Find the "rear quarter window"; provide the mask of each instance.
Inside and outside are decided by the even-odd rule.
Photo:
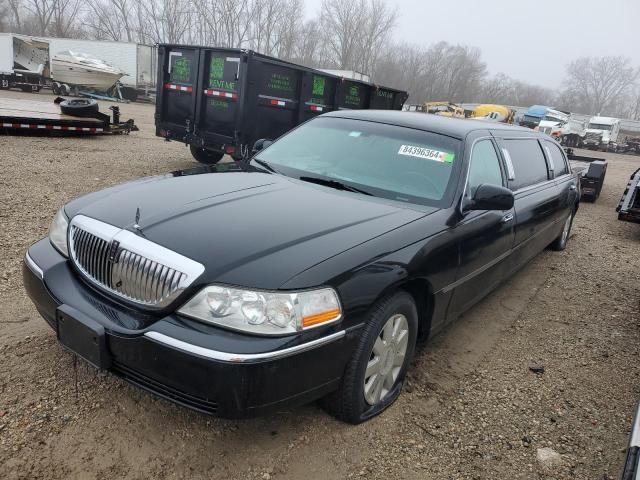
[[[530,139],[517,139],[503,140],[504,148],[508,151],[514,170],[515,176],[515,180],[511,181],[510,186],[512,190],[516,190],[540,183],[548,180],[548,171],[546,161],[542,150],[536,138]]]
[[[544,141],[545,148],[550,156],[553,163],[554,169],[554,173],[555,177],[561,176],[569,173],[569,169],[567,165],[565,157],[559,146],[552,142]]]

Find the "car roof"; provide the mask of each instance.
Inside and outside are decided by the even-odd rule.
[[[417,112],[408,112],[385,110],[340,110],[324,114],[322,117],[332,117],[377,122],[428,131],[462,139],[472,132],[480,130],[487,131],[508,131],[533,134],[537,133],[527,128],[500,123],[482,120],[462,119]]]

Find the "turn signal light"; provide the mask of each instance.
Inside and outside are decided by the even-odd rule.
[[[304,317],[302,322],[303,328],[307,328],[313,326],[323,323],[335,320],[341,315],[341,311],[338,309],[334,309],[328,311]]]

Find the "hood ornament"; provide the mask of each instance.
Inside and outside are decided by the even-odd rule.
[[[142,234],[142,228],[139,223],[141,214],[140,213],[140,209],[139,206],[136,210],[135,218],[135,222],[133,226],[134,230],[135,229]]]

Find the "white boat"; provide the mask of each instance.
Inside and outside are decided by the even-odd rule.
[[[88,54],[69,50],[65,50],[55,55],[51,59],[51,76],[54,81],[63,84],[74,85],[86,87],[100,91],[106,91],[116,83],[125,73],[120,70],[93,56]]]

